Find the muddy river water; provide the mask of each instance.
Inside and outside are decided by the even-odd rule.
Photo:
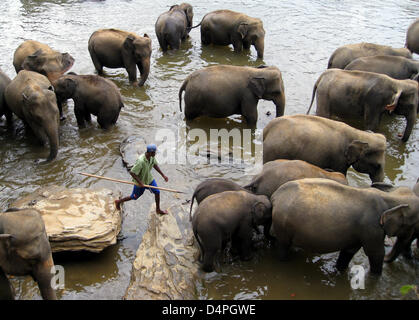
[[[235,116],[225,119],[202,119],[186,124],[178,104],[178,91],[183,80],[193,71],[209,65],[226,64],[245,66],[275,65],[282,71],[286,94],[285,115],[305,113],[310,102],[313,86],[318,77],[326,68],[329,56],[339,46],[363,41],[403,47],[407,28],[419,13],[419,0],[356,0],[240,1],[236,0],[214,1],[192,0],[196,25],[207,12],[219,9],[231,9],[262,19],[266,31],[264,60],[258,60],[255,49],[236,55],[230,47],[201,47],[199,28],[192,30],[180,50],[163,54],[159,48],[154,29],[156,18],[173,4],[166,1],[115,0],[95,1],[71,0],[6,0],[0,2],[0,67],[11,79],[16,75],[12,63],[14,50],[25,40],[32,39],[45,43],[62,52],[68,52],[76,59],[72,71],[81,74],[91,74],[95,72],[87,48],[87,40],[96,29],[117,28],[151,36],[153,49],[150,75],[143,88],[130,86],[125,69],[105,69],[106,77],[114,81],[121,90],[125,105],[115,127],[106,132],[97,127],[96,118],[86,129],[78,130],[71,101],[65,111],[67,118],[61,123],[58,159],[48,164],[37,164],[36,160],[47,157],[48,149],[37,146],[18,124],[15,134],[6,130],[5,119],[0,119],[0,210],[4,211],[15,200],[43,186],[56,185],[91,188],[107,187],[127,195],[131,190],[130,186],[84,177],[77,173],[84,172],[129,180],[129,175],[122,162],[119,146],[126,137],[137,135],[152,143],[164,128],[177,140],[173,152],[183,147],[193,148],[194,141],[186,141],[180,133],[202,127],[208,134],[210,129],[238,128],[243,135],[247,127],[242,118]],[[365,289],[352,289],[350,272],[339,273],[333,268],[338,254],[315,255],[297,251],[289,262],[279,262],[271,248],[261,248],[250,262],[235,261],[222,265],[221,272],[207,274],[199,291],[200,299],[402,299],[399,289],[402,285],[416,283],[419,271],[419,261],[400,258],[392,264],[385,265],[381,278],[369,277],[367,259],[361,250],[350,263],[364,266],[366,272]],[[65,267],[65,289],[58,292],[59,299],[121,299],[129,283],[132,262],[147,226],[147,216],[155,198],[147,191],[139,201],[131,201],[124,206],[126,214],[118,244],[99,254],[79,254],[55,255],[55,262]],[[154,172],[158,185],[186,190],[185,201],[198,183],[208,177],[224,177],[245,185],[251,178],[247,170],[260,156],[261,149],[255,139],[248,163],[212,164],[175,161],[160,166],[169,178],[167,184]],[[401,143],[396,134],[404,131],[405,119],[384,117],[379,131],[387,136],[386,182],[409,187],[413,186],[419,174],[419,123],[406,144]],[[19,299],[40,299],[39,291],[29,277],[18,277],[12,281]],[[259,115],[256,131],[252,131],[253,139],[273,117],[275,109],[272,102],[260,100],[258,105]],[[351,185],[362,187],[369,186],[368,176],[350,170],[347,176]],[[169,207],[173,195],[165,193],[162,197],[162,207]],[[208,160],[205,147],[190,156]]]

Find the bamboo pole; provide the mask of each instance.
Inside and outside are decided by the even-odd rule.
[[[95,175],[86,173],[79,173],[79,174],[90,177],[107,180],[115,182],[128,184],[135,185],[136,185],[136,183],[129,181],[122,180],[110,178],[102,176]],[[164,191],[172,192],[177,193],[186,193],[184,192],[175,190],[161,187],[156,187],[149,185],[145,185],[143,186],[149,188],[158,189]]]

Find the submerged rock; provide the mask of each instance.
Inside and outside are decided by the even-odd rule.
[[[130,284],[126,292],[124,299],[131,300],[141,300],[145,299],[162,300],[178,300],[197,299],[197,293],[196,287],[198,280],[199,266],[197,262],[199,250],[196,244],[189,219],[187,209],[180,205],[173,205],[168,210],[169,214],[161,216],[156,214],[154,205],[151,209],[149,215],[149,225],[147,230],[137,251],[135,260],[133,266]]]
[[[84,250],[94,252],[99,252],[107,247],[116,243],[118,235],[121,229],[122,217],[122,212],[115,209],[114,200],[120,196],[117,192],[107,189],[92,190],[84,188],[77,188],[69,189],[57,186],[53,186],[46,188],[42,188],[27,196],[13,203],[11,207],[22,208],[34,208],[40,211],[45,224],[46,231],[49,237],[52,252],[67,251],[79,251]]]

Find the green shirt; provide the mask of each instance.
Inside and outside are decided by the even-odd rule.
[[[148,161],[144,153],[137,160],[131,170],[132,173],[136,174],[143,183],[144,184],[149,185],[153,180],[151,173],[152,168],[157,164],[157,160],[153,157],[151,157]],[[138,185],[137,181],[133,178],[132,181]]]

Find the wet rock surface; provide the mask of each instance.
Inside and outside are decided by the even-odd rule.
[[[121,229],[122,217],[122,212],[115,209],[114,200],[121,195],[117,192],[104,188],[96,190],[92,190],[83,188],[73,188],[69,189],[58,186],[52,186],[47,188],[42,188],[27,196],[13,203],[10,207],[23,208],[33,208],[39,210],[44,221],[47,234],[48,234],[52,252],[69,251],[82,251],[99,252],[117,242],[117,237]]]

